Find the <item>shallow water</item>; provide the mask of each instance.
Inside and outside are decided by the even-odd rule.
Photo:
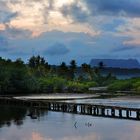
[[[127,99],[129,100],[123,100],[117,99],[119,100],[115,99],[116,100],[112,99],[81,99],[77,100],[70,100],[64,101],[63,99],[64,102],[68,102],[81,103],[85,103],[90,104],[88,103],[93,104],[103,105],[116,106],[124,107],[133,108],[140,108],[140,101],[138,100],[134,101],[134,100]]]
[[[38,95],[24,96],[16,96],[13,98],[18,99],[33,99],[31,100],[37,99],[41,99],[52,100],[56,99],[54,100],[58,100],[62,99],[60,100],[74,99],[79,99],[92,98],[99,97],[99,95],[95,95],[85,94],[67,94],[69,93],[65,94],[58,94],[60,93],[56,94],[45,95],[41,94],[43,95]]]
[[[119,119],[114,119],[98,117],[71,114],[58,112],[54,112],[42,110],[31,110],[24,108],[16,108],[5,106],[1,106],[0,108],[1,112],[0,117],[0,140],[140,140],[140,121],[123,120]],[[31,117],[27,116],[27,115],[29,111],[33,111],[37,114],[37,119],[31,119]]]

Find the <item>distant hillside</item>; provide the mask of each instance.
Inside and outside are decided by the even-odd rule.
[[[129,69],[140,68],[140,63],[135,59],[92,59],[90,63],[91,66],[93,67],[98,66],[100,62],[104,62],[103,63],[105,67],[118,68],[125,68]]]

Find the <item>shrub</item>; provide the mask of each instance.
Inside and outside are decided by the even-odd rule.
[[[70,82],[69,81],[67,86],[68,92],[73,92],[82,93],[88,90],[88,86],[85,84],[73,81]]]
[[[93,82],[86,82],[82,83],[85,84],[88,88],[93,87],[99,86],[98,85],[96,82],[92,81]]]
[[[39,80],[40,86],[40,91],[44,93],[61,92],[63,92],[63,91],[66,85],[66,80],[62,79],[64,78],[56,77],[48,77],[46,78],[42,78]]]
[[[140,81],[137,81],[133,83],[133,89],[137,91],[140,91]]]
[[[125,80],[118,80],[113,83],[109,85],[108,89],[112,91],[116,91],[119,90],[124,91],[122,90],[126,91],[131,90],[133,87],[131,81],[127,80],[129,81]]]

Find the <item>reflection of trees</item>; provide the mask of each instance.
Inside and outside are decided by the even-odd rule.
[[[27,110],[26,108],[20,108],[8,106],[0,106],[0,112],[1,110],[0,117],[0,126],[1,128],[4,124],[5,125],[9,126],[13,123],[17,125],[22,125],[23,123],[23,119],[25,118]]]
[[[9,126],[11,126],[11,124],[14,124],[19,126],[23,124],[23,121],[25,118],[29,113],[33,113],[33,115],[36,115],[38,119],[39,118],[42,116],[48,115],[47,114],[47,110],[41,109],[28,109],[23,107],[7,106],[0,106],[0,127],[3,127],[4,125]],[[31,118],[32,120],[32,117]]]

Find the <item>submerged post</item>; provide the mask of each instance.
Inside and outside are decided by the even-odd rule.
[[[112,117],[115,117],[115,109],[111,109],[111,113]]]
[[[136,117],[139,121],[140,117],[140,112],[138,111],[136,111]]]
[[[122,118],[122,111],[123,110],[119,109],[119,117]]]

